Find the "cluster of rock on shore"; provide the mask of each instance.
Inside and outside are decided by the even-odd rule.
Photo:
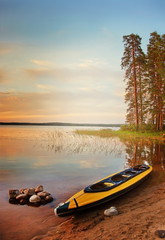
[[[35,188],[28,188],[17,190],[19,189],[13,189],[9,190],[9,203],[15,204],[19,204],[24,205],[24,204],[37,206],[42,205],[44,205],[54,200],[50,193],[46,192],[43,187],[44,186],[40,185]]]

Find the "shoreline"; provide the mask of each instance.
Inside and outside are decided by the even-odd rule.
[[[160,239],[156,234],[156,230],[165,230],[164,212],[165,208],[165,182],[152,186],[153,179],[151,175],[146,181],[133,190],[122,196],[112,201],[91,210],[80,215],[74,216],[66,220],[62,223],[55,227],[52,227],[46,234],[33,237],[31,240],[67,240],[71,239],[80,240],[78,239],[85,240],[89,239],[92,240],[129,240],[151,240],[155,240]],[[108,217],[104,216],[104,210],[112,206],[116,206],[120,215]]]

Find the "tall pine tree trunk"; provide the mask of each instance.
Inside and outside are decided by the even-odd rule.
[[[134,46],[132,50],[133,64],[133,74],[134,90],[134,95],[135,111],[135,116],[136,130],[140,129],[139,128],[139,118],[138,103],[137,88],[137,76],[136,72],[135,57],[135,50]]]
[[[140,109],[140,116],[139,123],[142,124],[143,124],[144,119],[143,118],[143,102],[142,87],[142,83],[141,72],[141,68],[139,64],[138,68],[139,72],[139,95]]]

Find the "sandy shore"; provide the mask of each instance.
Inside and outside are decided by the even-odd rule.
[[[161,239],[154,233],[158,230],[165,230],[165,183],[161,183],[157,185],[152,186],[152,177],[151,177],[145,181],[145,182],[135,189],[126,194],[119,198],[108,203],[107,204],[96,209],[96,208],[89,211],[80,215],[75,216],[68,219],[65,219],[63,223],[57,226],[50,229],[45,235],[36,236],[31,240],[68,240],[72,239],[77,240],[134,240],[152,240]],[[120,215],[108,217],[104,216],[104,210],[112,206],[116,206]]]

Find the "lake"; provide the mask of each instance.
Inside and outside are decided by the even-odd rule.
[[[154,168],[151,184],[157,184],[165,180],[165,145],[161,145],[156,142],[146,142],[140,141],[136,142],[123,142],[116,138],[103,138],[91,136],[79,135],[73,132],[81,127],[27,126],[1,126],[0,129],[0,224],[0,240],[4,239],[21,240],[30,239],[36,235],[43,234],[51,227],[58,224],[64,220],[55,217],[53,211],[55,206],[66,200],[74,193],[88,185],[112,173],[133,165],[141,163],[146,159]],[[54,201],[44,206],[36,207],[9,204],[8,199],[8,189],[15,189],[35,187],[41,184],[44,186],[45,190],[51,193],[54,198]]]

